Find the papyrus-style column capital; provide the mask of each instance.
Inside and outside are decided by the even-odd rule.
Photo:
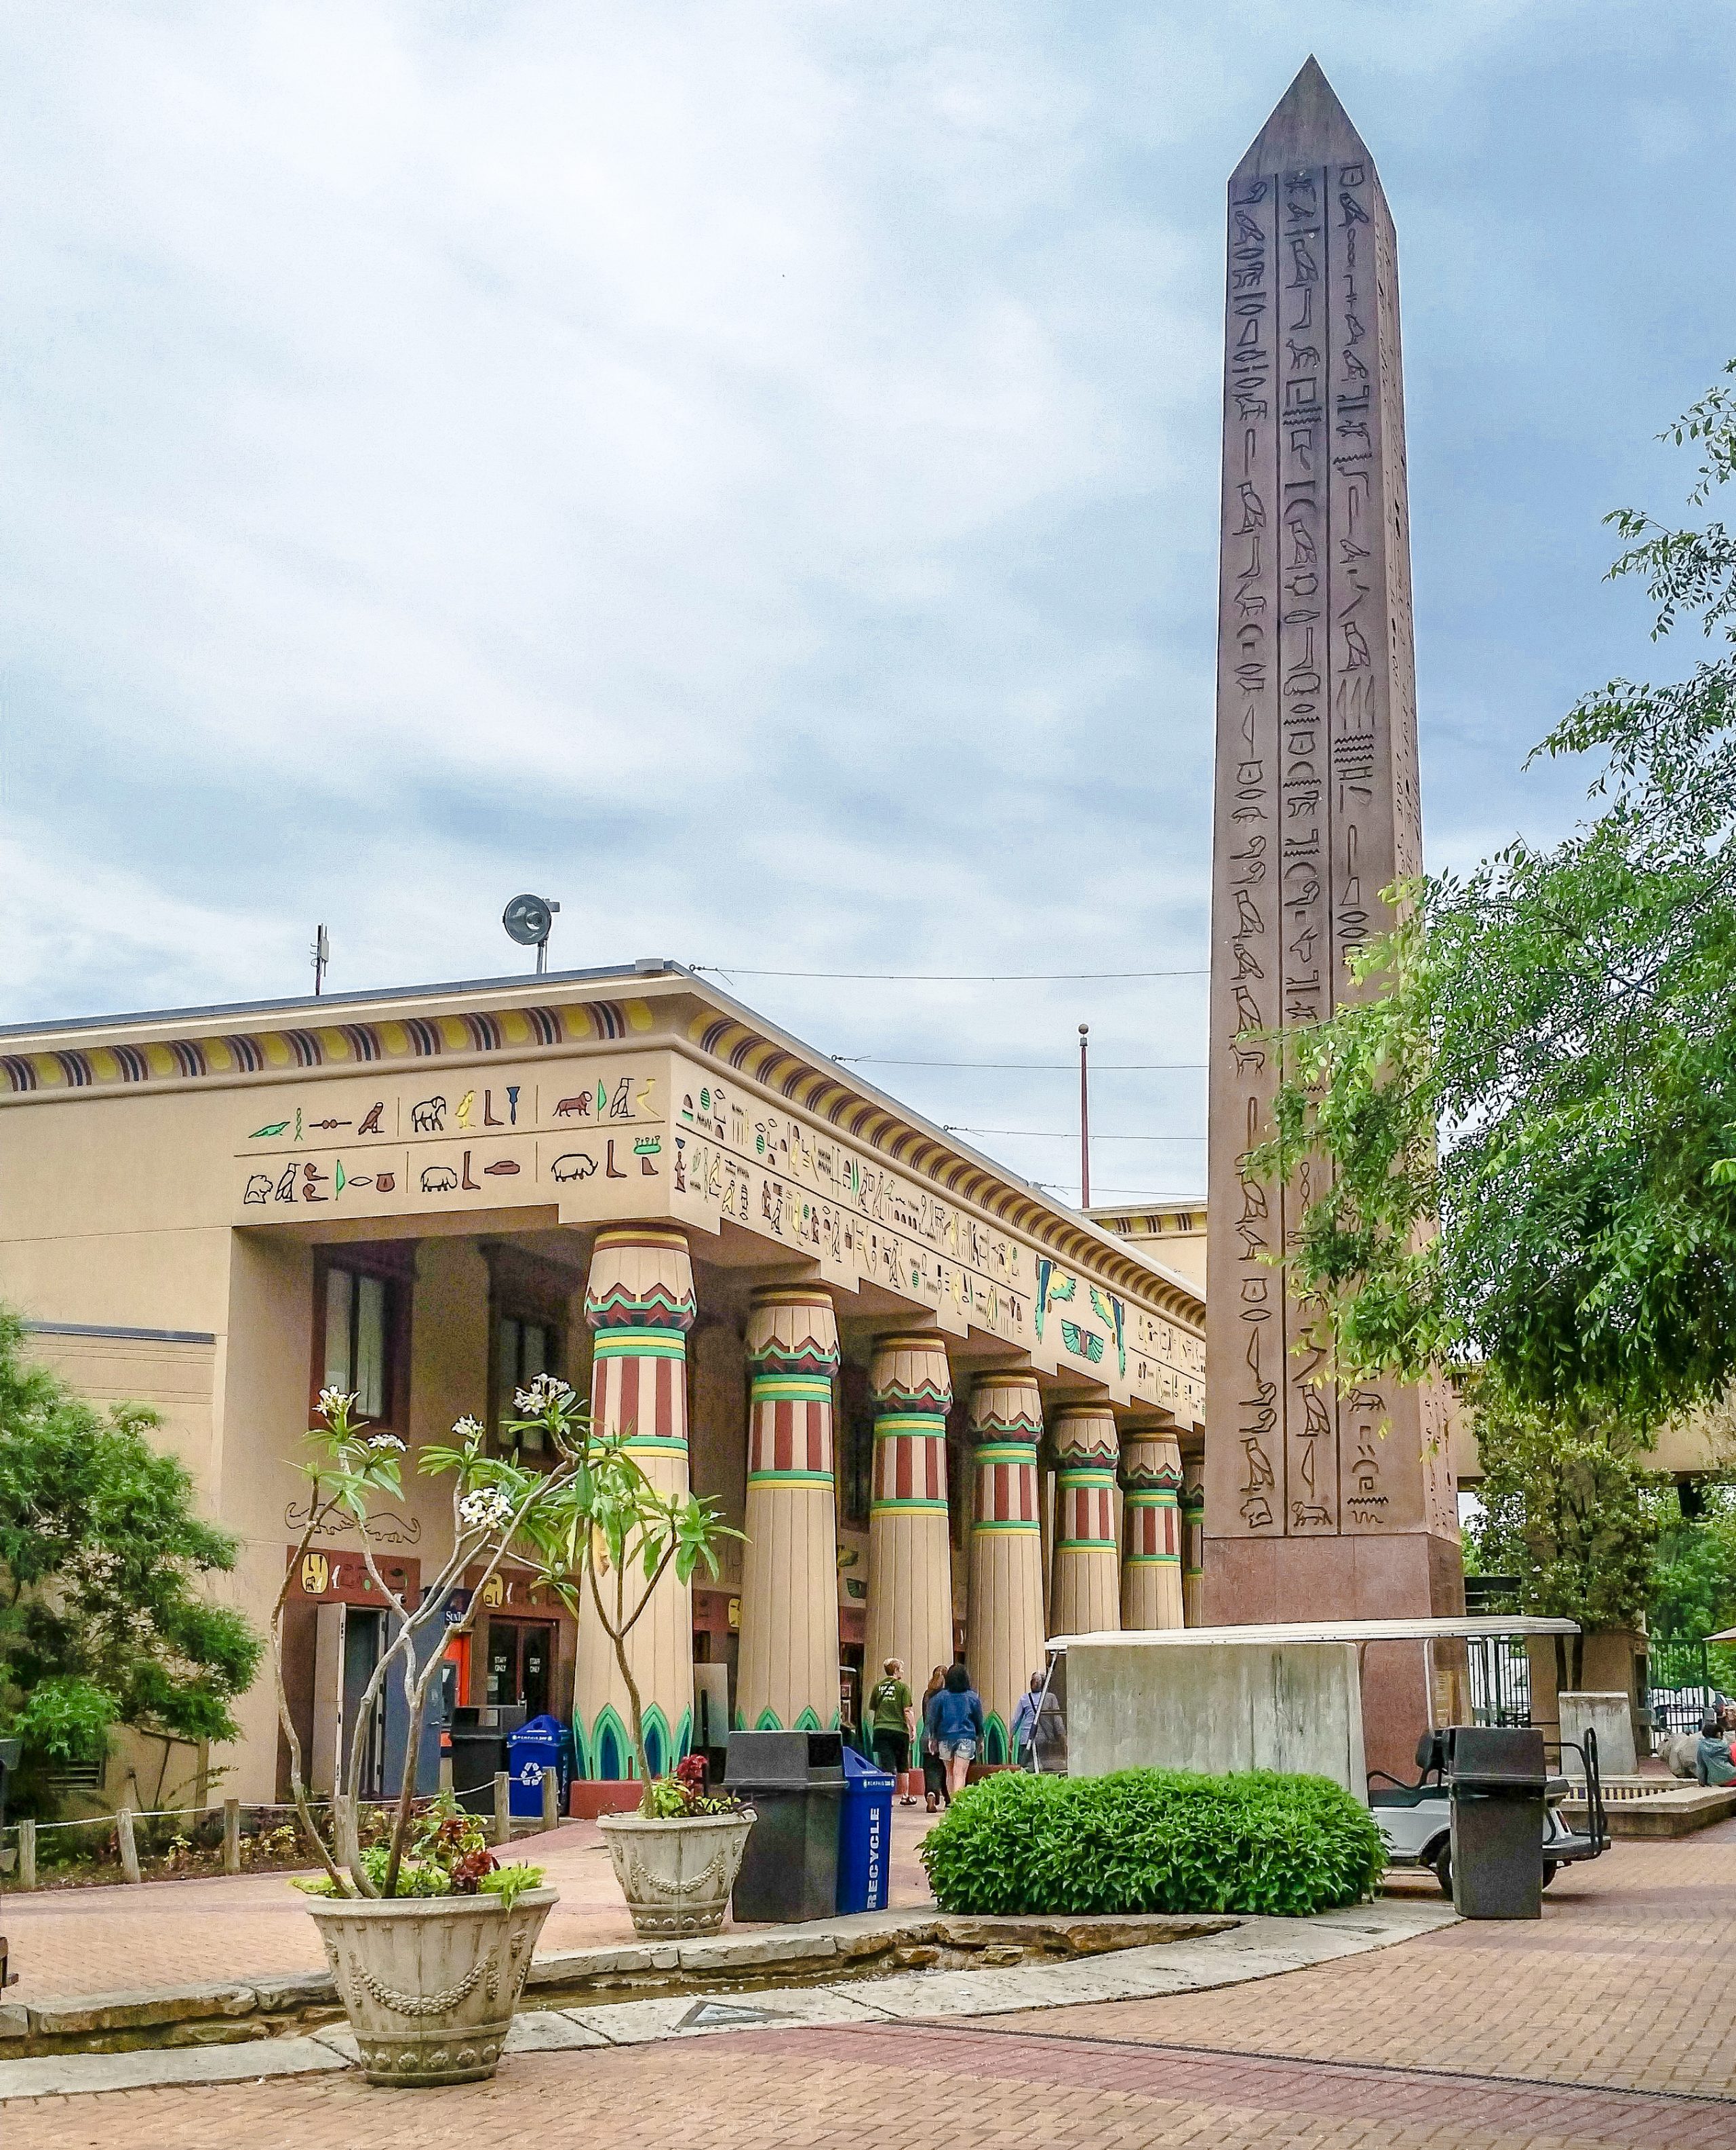
[[[689,1486],[686,1336],[697,1315],[693,1275],[685,1234],[669,1227],[610,1227],[598,1234],[587,1283],[584,1312],[594,1335],[591,1413],[597,1432],[623,1434],[640,1468],[661,1493],[686,1494]],[[641,1695],[648,1764],[654,1774],[667,1772],[686,1752],[691,1740],[693,1691],[690,1587],[677,1581],[671,1567],[628,1638],[629,1658]],[[624,1778],[632,1769],[629,1704],[610,1643],[588,1602],[581,1609],[574,1717],[575,1740],[581,1771],[591,1778]]]
[[[1038,1447],[1042,1431],[1042,1400],[1037,1378],[1032,1372],[1001,1370],[978,1376],[971,1390],[970,1414],[975,1481],[968,1576],[968,1657],[985,1711],[985,1761],[1011,1760],[1010,1731],[1013,1711],[1032,1672],[1042,1667],[1044,1642]]]
[[[1183,1625],[1181,1526],[1179,1497],[1183,1473],[1178,1436],[1173,1426],[1136,1421],[1123,1425],[1121,1476],[1123,1491],[1123,1550],[1122,1588],[1122,1625],[1126,1629],[1173,1628]]]
[[[899,1658],[914,1691],[920,1693],[934,1664],[950,1665],[954,1655],[946,1429],[953,1394],[945,1340],[936,1334],[889,1335],[876,1345],[871,1365],[871,1395],[876,1418],[865,1663],[874,1675],[886,1657]]]
[[[1057,1527],[1051,1620],[1057,1634],[1114,1631],[1120,1627],[1120,1565],[1114,1514],[1116,1469],[1119,1445],[1114,1416],[1107,1403],[1063,1406],[1053,1421],[1052,1439],[1057,1468]]]
[[[834,1456],[834,1380],[840,1357],[835,1311],[829,1294],[818,1286],[763,1288],[754,1295],[744,1343],[751,1375],[741,1629],[735,1722],[746,1729],[824,1729],[836,1723],[839,1712],[839,1633]]]

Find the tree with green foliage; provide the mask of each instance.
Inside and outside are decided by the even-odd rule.
[[[239,1734],[229,1705],[252,1683],[263,1643],[240,1612],[211,1602],[204,1582],[235,1567],[236,1542],[195,1515],[192,1481],[183,1464],[151,1445],[157,1414],[134,1404],[99,1411],[45,1369],[28,1363],[22,1322],[0,1310],[0,1730],[24,1742],[16,1805],[27,1809],[46,1803],[46,1779],[55,1769],[101,1760],[116,1729],[125,1727],[164,1740],[165,1768],[171,1744],[233,1740]]]
[[[1592,817],[1552,847],[1516,841],[1477,869],[1388,891],[1398,922],[1355,958],[1361,997],[1322,1024],[1284,1033],[1275,1135],[1256,1166],[1288,1176],[1309,1155],[1325,1161],[1292,1254],[1292,1288],[1314,1298],[1330,1370],[1347,1380],[1477,1373],[1501,1423],[1541,1411],[1557,1436],[1595,1441],[1600,1427],[1650,1428],[1724,1390],[1736,1374],[1736,540],[1719,521],[1676,530],[1625,508],[1610,517],[1626,543],[1610,574],[1645,581],[1659,640],[1696,620],[1715,650],[1665,685],[1616,680],[1584,697],[1535,752],[1595,757]],[[1701,452],[1693,507],[1736,474],[1736,391],[1717,386],[1664,436]]]
[[[1472,1384],[1477,1441],[1483,1476],[1477,1491],[1483,1514],[1474,1535],[1484,1569],[1516,1578],[1518,1612],[1573,1619],[1586,1632],[1636,1629],[1646,1611],[1653,1588],[1658,1505],[1651,1476],[1643,1465],[1647,1443],[1628,1437],[1617,1424],[1568,1424],[1547,1411],[1491,1399],[1486,1385]],[[1577,1638],[1558,1638],[1558,1672],[1563,1687],[1577,1687],[1582,1670]]]
[[[1683,1514],[1678,1494],[1673,1487],[1658,1496],[1659,1527],[1648,1607],[1648,1628],[1662,1641],[1698,1642],[1736,1623],[1736,1488],[1727,1485],[1707,1488],[1701,1512],[1692,1517]]]

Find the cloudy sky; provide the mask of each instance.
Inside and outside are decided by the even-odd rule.
[[[1687,472],[1652,437],[1736,352],[1736,40],[1706,0],[1459,0],[1201,8],[1195,0],[13,0],[0,15],[0,411],[6,462],[0,766],[1,1021],[303,992],[313,926],[330,926],[333,991],[502,973],[519,963],[497,921],[519,888],[559,899],[558,964],[664,955],[725,968],[741,997],[946,1122],[1012,1165],[1072,1191],[1072,1046],[1086,1020],[1098,1057],[1097,1192],[1194,1191],[1204,1172],[1203,978],[900,984],[759,972],[1183,972],[1205,961],[1224,178],[1312,47],[1377,156],[1401,238],[1427,841],[1438,865],[1572,820],[1576,779],[1518,772],[1524,750],[1582,685],[1657,664],[1637,599],[1601,586],[1613,503],[1678,504]]]

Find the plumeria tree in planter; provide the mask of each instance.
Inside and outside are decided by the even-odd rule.
[[[470,1417],[456,1423],[453,1444],[423,1449],[419,1469],[452,1478],[452,1551],[416,1601],[391,1588],[376,1561],[368,1518],[377,1499],[401,1500],[404,1441],[357,1420],[353,1395],[322,1391],[303,1470],[310,1486],[305,1528],[275,1603],[270,1624],[274,1672],[295,1809],[325,1874],[307,1887],[330,1962],[371,2078],[414,2086],[479,2079],[492,2074],[527,1971],[537,1933],[556,1898],[536,1866],[497,1862],[478,1819],[462,1812],[448,1794],[419,1807],[415,1779],[425,1723],[451,1636],[468,1631],[482,1594],[479,1586],[454,1623],[446,1617],[467,1571],[480,1567],[485,1587],[539,1506],[569,1498],[582,1459],[562,1455],[548,1472],[531,1472],[488,1452],[483,1426]],[[342,1783],[334,1794],[331,1848],[316,1828],[307,1794],[301,1744],[288,1703],[283,1668],[285,1612],[292,1579],[316,1537],[355,1526],[370,1577],[388,1612],[388,1639],[357,1707]],[[376,1713],[392,1678],[401,1682],[406,1722],[400,1778],[385,1831],[364,1847],[357,1815],[361,1776]]]
[[[532,1565],[578,1618],[592,1618],[610,1642],[628,1703],[633,1768],[643,1789],[637,1814],[603,1814],[598,1820],[638,1933],[659,1936],[715,1932],[722,1922],[754,1815],[740,1801],[709,1790],[704,1758],[690,1755],[665,1776],[653,1776],[648,1768],[643,1697],[632,1660],[630,1638],[667,1577],[684,1588],[701,1563],[714,1577],[722,1540],[742,1535],[722,1522],[714,1500],[657,1489],[633,1458],[631,1428],[596,1432],[566,1384],[545,1375],[516,1400],[530,1415],[511,1426],[520,1438],[536,1429],[554,1455],[580,1459],[570,1483],[527,1513],[522,1532],[534,1550]]]
[[[325,1871],[309,1888],[311,1905],[370,2075],[384,2082],[426,2083],[477,2079],[492,2073],[543,1920],[555,1899],[533,1865],[497,1863],[478,1824],[446,1797],[418,1805],[415,1761],[450,1640],[469,1631],[488,1583],[509,1557],[580,1617],[588,1596],[612,1640],[630,1700],[638,1773],[645,1777],[642,1715],[627,1642],[652,1592],[670,1572],[684,1584],[702,1561],[714,1573],[724,1526],[711,1501],[659,1492],[627,1452],[628,1434],[596,1435],[567,1384],[547,1375],[517,1393],[509,1437],[541,1429],[543,1461],[533,1469],[490,1450],[482,1423],[467,1416],[454,1425],[452,1442],[422,1448],[419,1471],[452,1479],[452,1550],[415,1603],[390,1587],[376,1560],[367,1522],[376,1501],[401,1500],[405,1443],[356,1419],[354,1396],[322,1391],[304,1472],[310,1485],[305,1526],[272,1613],[273,1664],[295,1807]],[[316,1537],[354,1525],[371,1578],[389,1613],[388,1641],[358,1703],[329,1848],[315,1826],[283,1674],[284,1615],[292,1579]],[[401,1774],[385,1832],[364,1846],[358,1820],[361,1776],[375,1713],[391,1679],[401,1682],[406,1724]],[[722,1891],[726,1901],[752,1816],[679,1778],[645,1783],[646,1824],[670,1808],[739,1838]],[[468,1572],[481,1575],[455,1621],[446,1616]],[[633,1904],[632,1874],[614,1863]],[[710,1930],[693,1923],[658,1930]]]

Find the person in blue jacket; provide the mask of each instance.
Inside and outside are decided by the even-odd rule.
[[[1723,1785],[1736,1780],[1736,1762],[1733,1762],[1732,1744],[1723,1727],[1720,1714],[1716,1711],[1708,1711],[1703,1718],[1696,1749],[1696,1777],[1701,1784]]]
[[[926,1731],[945,1768],[948,1801],[965,1787],[970,1767],[981,1749],[985,1718],[981,1698],[972,1686],[966,1666],[956,1662],[946,1673],[943,1686],[927,1701]]]

